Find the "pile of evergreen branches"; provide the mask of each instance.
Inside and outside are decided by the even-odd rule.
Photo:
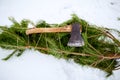
[[[110,32],[113,31],[119,34],[120,36],[120,31],[114,30],[116,29],[111,29],[99,27],[94,25],[90,25],[85,21],[79,18],[77,15],[73,14],[71,19],[62,23],[63,24],[49,24],[44,21],[40,21],[35,25],[37,28],[44,27],[61,27],[67,25],[69,25],[75,22],[79,22],[82,26],[82,35],[85,42],[85,46],[81,47],[71,47],[67,46],[68,41],[70,37],[70,33],[45,33],[26,35],[25,32],[28,28],[28,24],[33,23],[29,20],[25,20],[27,19],[22,20],[19,24],[14,18],[10,18],[10,19],[13,23],[10,27],[4,26],[0,26],[0,47],[7,49],[11,49],[14,50],[13,52],[3,59],[3,60],[7,60],[14,55],[18,56],[22,55],[24,51],[28,48],[33,48],[40,51],[40,52],[53,55],[58,58],[73,59],[74,61],[83,65],[87,65],[101,69],[109,73],[109,75],[113,73],[111,72],[119,66],[120,65],[116,66],[117,64],[116,59],[120,58],[120,41],[113,36]]]

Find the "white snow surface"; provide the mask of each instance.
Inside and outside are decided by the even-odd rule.
[[[18,0],[0,0],[0,25],[8,25],[12,23],[8,20],[8,17],[13,17],[18,21],[22,20],[23,18],[27,19],[31,19],[32,21],[36,22],[41,19],[42,19],[48,22],[49,23],[60,23],[69,19],[70,17],[71,19],[71,14],[76,13],[80,18],[84,19],[90,23],[93,24],[106,27],[112,28],[116,28],[120,30],[120,21],[118,21],[118,18],[120,18],[120,0]]]
[[[91,24],[93,24],[101,26],[110,28],[114,28],[120,30],[120,20],[117,19],[120,18],[120,0],[0,0],[0,25],[9,25],[13,24],[8,20],[8,17],[14,17],[18,22],[23,19],[29,19],[35,23],[40,20],[44,20],[49,23],[61,23],[71,18],[71,14],[76,13],[80,18],[84,19],[90,23]],[[106,73],[98,69],[92,68],[87,66],[83,66],[76,64],[73,60],[69,60],[67,61],[63,59],[58,59],[50,55],[43,54],[33,49],[31,50],[27,49],[21,57],[13,57],[9,60],[8,61],[4,61],[0,60],[0,80],[119,80],[120,78],[119,73],[120,75],[120,70],[114,71],[113,70],[113,75],[107,78],[105,77]],[[1,48],[0,49],[0,59],[4,58],[6,56],[13,51],[11,50],[5,50]]]
[[[16,58],[15,56],[9,60],[7,61],[0,61],[0,80],[119,80],[114,78],[117,78],[115,77],[116,75],[111,76],[108,78],[104,77],[106,76],[106,73],[98,69],[93,68],[86,66],[82,66],[78,64],[76,64],[73,60],[69,60],[67,61],[63,59],[58,59],[50,55],[47,55],[34,50],[34,49],[31,50],[27,49],[21,57]],[[5,50],[1,48],[0,49],[1,53],[2,51],[2,57],[0,57],[1,58],[10,52],[12,52],[12,50]]]

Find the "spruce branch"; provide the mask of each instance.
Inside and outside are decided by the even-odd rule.
[[[110,33],[110,30],[113,30],[120,35],[120,31],[112,29],[105,28],[101,28],[97,26],[93,25],[89,25],[85,20],[80,19],[77,15],[73,14],[71,19],[68,20],[60,24],[50,24],[44,21],[40,21],[36,24],[35,25],[36,29],[45,29],[43,28],[52,29],[58,29],[59,32],[61,28],[61,27],[66,29],[68,28],[64,26],[68,26],[75,22],[77,22],[81,24],[82,28],[82,36],[84,40],[85,44],[85,46],[81,47],[69,47],[68,48],[67,43],[70,37],[70,33],[63,33],[55,32],[57,33],[52,33],[48,31],[50,33],[46,33],[32,34],[26,35],[26,30],[28,30],[27,27],[29,23],[31,24],[32,22],[28,20],[25,20],[25,19],[20,22],[17,22],[14,18],[10,18],[10,19],[13,23],[13,25],[12,25],[8,28],[5,26],[0,26],[0,47],[7,49],[13,49],[14,51],[14,52],[8,55],[4,60],[7,60],[14,55],[19,56],[23,54],[23,53],[26,49],[30,49],[32,48],[39,51],[43,53],[50,54],[58,58],[73,59],[74,61],[83,65],[87,65],[95,67],[103,70],[109,73],[112,73],[112,70],[117,69],[119,69],[119,67],[116,68],[115,65],[117,65],[116,59],[120,59],[120,41]],[[106,41],[106,38],[108,38],[112,40],[112,42]],[[71,28],[69,26],[68,32],[72,31],[71,30]],[[47,31],[42,31],[45,32]]]

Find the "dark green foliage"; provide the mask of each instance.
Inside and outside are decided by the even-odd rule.
[[[22,20],[19,24],[14,18],[10,18],[10,19],[13,23],[14,24],[10,26],[10,28],[4,26],[0,26],[0,31],[2,31],[2,33],[0,35],[0,47],[8,49],[14,49],[14,52],[9,55],[5,58],[2,60],[7,60],[15,54],[17,55],[15,56],[21,56],[25,49],[28,48],[33,48],[40,51],[41,52],[53,55],[57,57],[57,58],[74,59],[74,61],[78,63],[83,65],[87,65],[101,69],[109,73],[110,75],[112,72],[112,70],[114,70],[117,63],[115,59],[119,57],[114,56],[116,57],[110,58],[114,55],[120,55],[120,51],[119,46],[120,48],[120,43],[118,39],[117,39],[108,32],[111,30],[112,30],[120,35],[120,32],[116,30],[113,29],[101,28],[94,25],[90,25],[85,21],[79,18],[77,15],[73,14],[71,19],[61,24],[49,24],[44,21],[39,21],[36,25],[37,28],[44,27],[59,27],[67,25],[69,25],[75,22],[79,22],[81,24],[82,28],[82,35],[84,39],[85,43],[85,46],[81,47],[69,47],[68,48],[67,43],[70,37],[70,33],[46,33],[36,34],[26,35],[25,32],[27,29],[28,24],[33,22],[26,20]]]
[[[120,21],[120,17],[116,18]]]
[[[3,60],[7,60],[15,54],[17,50],[15,50],[5,58],[3,58]]]

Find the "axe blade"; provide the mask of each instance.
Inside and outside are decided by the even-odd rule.
[[[71,36],[67,45],[71,47],[79,47],[84,46],[84,41],[81,34],[80,30],[80,26],[81,27],[79,23],[73,23],[72,26]]]

